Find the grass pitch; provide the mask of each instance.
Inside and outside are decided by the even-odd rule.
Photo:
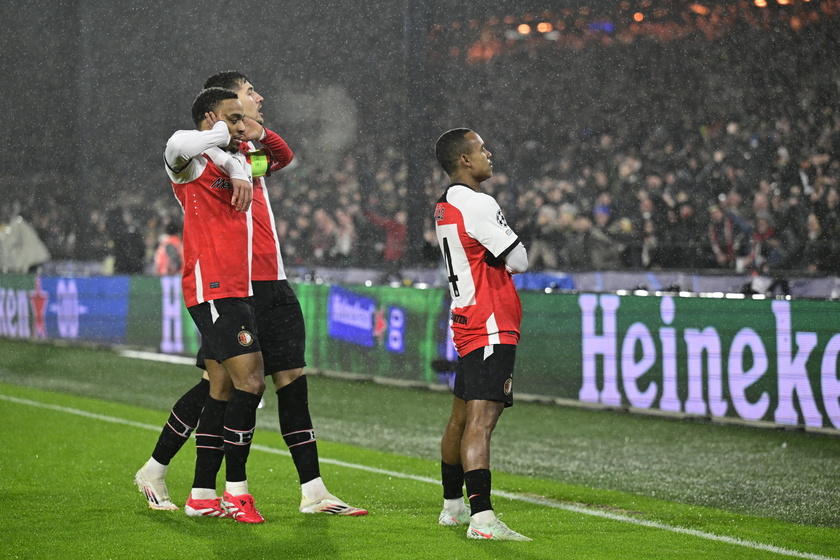
[[[309,390],[327,487],[347,501],[372,511],[362,519],[298,514],[299,491],[293,465],[276,430],[276,403],[266,398],[249,463],[249,483],[267,523],[249,527],[228,520],[187,518],[182,512],[152,512],[132,483],[133,474],[149,455],[172,402],[198,379],[197,369],[121,358],[110,351],[0,341],[0,413],[5,420],[0,470],[10,515],[0,525],[0,558],[199,558],[203,557],[294,558],[818,558],[840,557],[838,505],[840,493],[840,439],[797,432],[760,430],[519,403],[504,414],[494,439],[494,506],[509,526],[535,539],[532,543],[477,542],[466,539],[464,528],[445,528],[435,525],[441,503],[436,445],[448,411],[448,395],[312,377]],[[190,488],[194,455],[190,444],[173,460],[168,481],[173,500],[182,506]]]

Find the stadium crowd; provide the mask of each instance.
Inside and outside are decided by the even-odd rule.
[[[549,40],[538,36],[504,40],[476,29],[470,48],[458,48],[450,35],[434,39],[430,52],[428,112],[433,132],[459,126],[479,127],[494,156],[495,176],[487,184],[528,249],[533,269],[583,270],[648,269],[717,269],[826,275],[840,275],[840,70],[834,55],[840,51],[840,17],[832,14],[804,23],[783,18],[764,26],[736,19],[723,34],[701,29],[664,38],[641,33],[620,35],[593,31],[580,40]],[[362,114],[369,130],[382,130],[328,166],[305,162],[268,180],[287,266],[434,267],[439,263],[430,211],[446,183],[430,151],[427,177],[409,180],[399,142],[403,131],[372,123],[374,116]],[[152,203],[139,191],[127,191],[102,207],[91,209],[87,224],[68,216],[60,201],[21,198],[17,209],[36,228],[54,259],[99,260],[114,257],[114,272],[151,272],[154,251],[167,226],[180,218],[174,198],[156,196]],[[407,213],[418,210],[427,214],[423,255],[406,257]],[[376,106],[398,122],[401,103],[398,92],[382,97]]]

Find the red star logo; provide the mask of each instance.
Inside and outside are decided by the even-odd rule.
[[[386,328],[386,323],[384,317],[384,311],[381,309],[376,309],[374,316],[374,326],[373,333],[376,338],[381,342],[384,333]]]
[[[49,293],[42,290],[40,277],[35,276],[35,289],[29,292],[30,302],[34,317],[34,338],[47,338],[47,331],[45,319],[45,314],[49,297]]]

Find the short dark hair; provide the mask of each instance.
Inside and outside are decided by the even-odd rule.
[[[465,137],[471,130],[467,128],[454,128],[442,134],[438,139],[435,146],[435,154],[438,162],[446,173],[450,175],[454,174],[457,170],[459,157],[463,154],[468,153],[469,149],[469,142]]]
[[[220,103],[227,99],[238,99],[237,94],[231,90],[219,87],[211,87],[202,90],[195,99],[192,105],[191,113],[194,124],[198,127],[204,119],[207,112],[215,112]]]
[[[229,70],[216,73],[208,78],[203,85],[204,88],[219,87],[231,90],[237,90],[243,84],[250,81],[246,75],[238,71]]]

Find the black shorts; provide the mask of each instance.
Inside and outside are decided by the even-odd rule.
[[[288,280],[280,281],[258,281],[252,282],[257,330],[264,363],[265,374],[270,375],[276,372],[305,367],[305,324],[300,304]],[[204,369],[205,346],[203,342],[196,361],[198,367]]]
[[[304,318],[298,298],[287,280],[252,282],[254,294],[255,310],[266,375],[270,375],[277,372],[305,367],[305,346],[306,336]]]
[[[206,350],[203,357],[221,362],[232,357],[261,351],[256,320],[252,298],[224,298],[213,300],[187,308],[202,337],[202,350]]]
[[[476,400],[485,400],[505,403],[505,407],[513,406],[513,391],[512,387],[516,350],[516,345],[498,344],[487,347],[476,349],[465,356],[458,358],[453,390],[455,396],[465,401]],[[489,347],[493,353],[485,359],[485,353]]]

